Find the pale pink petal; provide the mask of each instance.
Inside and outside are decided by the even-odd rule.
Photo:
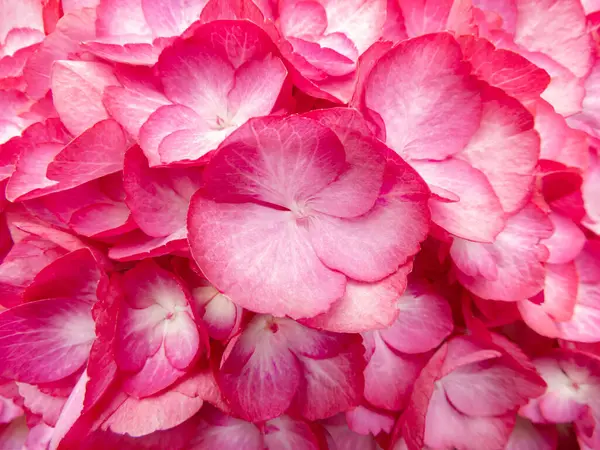
[[[455,195],[460,200],[451,202],[441,201],[434,197],[429,202],[432,220],[436,224],[453,235],[472,241],[487,242],[492,242],[504,227],[504,212],[501,204],[490,183],[484,174],[467,163],[456,158],[438,162],[412,161],[412,165],[428,184],[449,192]]]
[[[237,450],[241,449],[254,450],[264,450],[264,444],[263,437],[257,426],[252,423],[236,418],[228,416],[222,412],[215,408],[205,406],[200,413],[201,421],[196,433],[190,443],[190,450],[212,450],[217,448],[224,450]]]
[[[381,37],[382,31],[386,17],[387,2],[384,0],[351,0],[347,1],[343,0],[328,0],[321,2],[325,7],[327,16],[327,34],[342,33],[348,37],[356,47],[359,54],[364,52]]]
[[[353,280],[348,280],[344,296],[333,304],[327,312],[318,316],[302,321],[309,326],[335,332],[360,332],[384,328],[391,325],[399,314],[398,302],[406,286],[406,275],[412,268],[412,264],[406,264],[395,273],[377,283],[364,283]]]
[[[315,216],[309,223],[309,230],[312,243],[318,256],[328,267],[341,271],[353,279],[371,282],[377,281],[394,272],[419,250],[419,244],[425,236],[429,215],[425,202],[429,193],[425,184],[412,168],[399,159],[388,163],[379,197],[372,209],[364,215],[353,219],[345,219],[322,215]]]
[[[481,101],[473,83],[468,77],[459,45],[450,34],[433,34],[401,42],[375,64],[366,82],[365,95],[365,107],[379,115],[385,126],[386,141],[389,146],[403,157],[411,159],[419,158],[442,159],[463,149],[479,126],[481,114]]]
[[[237,204],[215,203],[196,194],[192,199],[188,220],[190,247],[195,260],[211,283],[240,306],[255,311],[295,317],[311,317],[325,311],[332,303],[343,295],[346,281],[344,276],[329,269],[321,263],[310,244],[308,233],[293,220],[292,213],[268,208],[254,204]]]
[[[455,260],[454,249],[462,247],[463,255],[459,258],[468,258],[472,261],[480,255],[484,250],[489,253],[489,258],[495,262],[497,272],[497,276],[491,279],[482,274],[470,274],[457,270],[457,276],[460,282],[472,292],[480,297],[494,300],[515,301],[531,297],[539,292],[543,287],[545,271],[543,265],[548,256],[548,250],[540,244],[541,240],[550,236],[552,232],[552,224],[544,213],[534,205],[528,205],[518,213],[508,218],[505,229],[499,234],[493,244],[475,243],[455,239],[450,250],[451,257]],[[459,269],[465,265],[461,264]]]
[[[188,387],[205,384],[196,376],[191,376],[180,383],[160,394],[142,399],[137,399],[133,397],[128,397],[124,399],[115,398],[116,407],[114,411],[101,425],[101,429],[120,434],[128,434],[134,437],[143,436],[158,430],[166,430],[174,427],[184,422],[198,412],[202,406],[204,393],[201,391],[190,394]]]
[[[60,299],[44,300],[24,304],[0,313],[0,358],[3,369],[3,375],[23,382],[36,383],[55,381],[70,375],[82,367],[88,357],[91,345],[95,336],[90,304],[84,301],[58,298]]]
[[[194,288],[192,292],[192,295],[197,304],[201,305],[203,309],[202,319],[206,326],[209,336],[218,340],[224,340],[230,337],[234,333],[241,324],[243,310],[235,304],[226,296],[222,294],[215,288],[211,285]]]
[[[164,342],[166,357],[171,365],[175,368],[181,370],[187,369],[194,359],[198,351],[200,344],[200,337],[196,323],[187,311],[182,311],[175,314],[172,318],[167,320]]]
[[[273,109],[287,75],[287,71],[282,61],[278,58],[269,55],[261,60],[252,60],[239,67],[235,73],[234,86],[228,94],[228,118],[232,125],[240,125],[253,117],[268,115]]]
[[[336,179],[344,168],[345,156],[342,144],[334,133],[314,120],[296,116],[285,119],[274,117],[254,119],[249,121],[226,140],[212,159],[205,171],[206,189],[209,196],[218,200],[222,199],[226,201],[235,197],[251,198],[288,208],[301,214],[308,200]]]
[[[425,435],[425,442],[428,447],[437,448],[448,448],[457,447],[470,450],[475,450],[477,446],[476,442],[484,442],[487,450],[504,450],[515,420],[514,415],[508,414],[502,416],[490,417],[467,416],[454,409],[446,398],[443,388],[439,388],[434,391],[427,412]]]
[[[264,434],[264,440],[267,450],[276,450],[284,448],[291,448],[299,450],[318,450],[321,448],[318,438],[315,434],[310,424],[302,421],[293,419],[287,416],[281,416],[268,422],[265,427]]]
[[[375,332],[371,335],[374,342],[374,350],[364,371],[365,381],[364,397],[373,406],[393,411],[400,411],[405,407],[411,392],[413,385],[426,363],[427,359],[422,355],[411,355],[394,352],[382,339],[380,332]]]
[[[201,184],[201,172],[194,168],[149,168],[147,160],[138,147],[133,147],[126,153],[123,176],[126,195],[126,201],[138,226],[147,234],[154,237],[161,237],[170,235],[185,227],[188,207],[190,199]]]
[[[279,19],[282,33],[286,36],[300,37],[305,36],[319,36],[323,34],[327,27],[327,17],[325,9],[318,1],[310,1],[288,2],[282,2]]]
[[[423,283],[416,283],[412,282],[405,293],[398,299],[399,316],[391,326],[379,332],[384,341],[396,350],[407,353],[422,353],[434,349],[453,331],[452,317],[450,307],[446,299],[444,298],[431,287]]]
[[[499,90],[487,89],[484,93],[483,110],[480,127],[464,150],[457,157],[467,161],[475,168],[484,173],[498,197],[503,208],[506,213],[513,213],[522,207],[528,199],[533,186],[534,173],[540,153],[540,139],[534,129],[533,116],[517,101],[509,97]]]
[[[545,0],[541,1],[529,0],[516,0],[518,15],[515,37],[515,42],[533,52],[540,52],[549,56],[557,62],[567,68],[579,77],[584,77],[592,65],[591,50],[591,40],[586,31],[586,24],[585,13],[579,1],[575,0]]]
[[[151,30],[146,21],[140,0],[100,0],[97,10],[98,18],[96,22],[96,27],[98,36],[126,35],[129,34],[141,36],[151,34]]]
[[[206,132],[206,126],[202,118],[195,113],[192,109],[181,105],[165,105],[160,107],[148,117],[148,119],[139,130],[139,140],[140,144],[152,167],[161,163],[161,156],[159,150],[161,144],[166,138],[175,133],[183,131],[187,131],[191,132],[191,142],[201,138],[202,134]]]
[[[120,126],[113,120],[109,119],[100,122],[87,130],[62,149],[48,166],[47,175],[49,179],[59,181],[58,189],[63,190],[78,186],[87,182],[119,171],[123,169],[123,160],[127,144],[126,138]]]
[[[390,413],[372,409],[366,406],[361,405],[345,413],[346,419],[348,423],[348,427],[353,431],[364,436],[369,436],[369,434],[376,436],[381,432],[390,433],[394,425],[394,415]]]
[[[582,249],[585,243],[585,235],[577,225],[570,219],[557,213],[551,212],[549,217],[552,222],[554,227],[554,231],[551,237],[541,242],[548,248],[550,255],[547,262],[553,264],[564,264],[573,260],[579,253]]]
[[[70,132],[74,135],[78,135],[101,120],[109,117],[102,103],[103,92],[106,87],[119,85],[111,67],[103,63],[82,61],[58,61],[53,66],[51,78],[51,83],[54,105],[57,110],[62,121]]]
[[[54,427],[56,424],[59,416],[66,400],[66,397],[54,396],[50,395],[44,392],[34,385],[23,383],[18,383],[19,394],[23,399],[24,405],[27,410],[34,414],[41,416],[43,421],[50,426]]]
[[[551,426],[536,425],[525,419],[518,417],[515,426],[507,443],[506,450],[553,450],[557,447],[558,434],[555,428]]]
[[[148,119],[152,113],[162,106],[167,105],[171,103],[160,90],[157,80],[145,69],[132,69],[127,71],[116,71],[116,75],[123,86],[108,86],[104,91],[103,101],[105,107],[111,116],[120,123],[129,134],[137,139],[142,126]]]
[[[142,0],[141,4],[146,21],[156,36],[175,36],[180,34],[184,31],[195,21],[199,18],[202,11],[208,0],[186,0],[182,1],[176,0]]]

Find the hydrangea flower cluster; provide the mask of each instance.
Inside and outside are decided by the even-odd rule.
[[[600,449],[600,0],[0,0],[0,450],[505,450]]]

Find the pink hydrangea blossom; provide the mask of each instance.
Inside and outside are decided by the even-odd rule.
[[[0,450],[519,450],[600,449],[600,0],[0,0]]]

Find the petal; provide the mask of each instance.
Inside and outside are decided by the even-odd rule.
[[[229,345],[233,347],[222,364],[218,379],[219,387],[235,413],[248,420],[253,421],[265,420],[277,417],[288,409],[299,387],[302,375],[302,367],[294,354],[289,351],[285,336],[278,332],[277,323],[270,321],[270,316],[256,316],[237,340],[232,341]]]
[[[62,121],[70,132],[74,135],[79,135],[97,122],[108,118],[107,112],[102,103],[103,90],[109,86],[118,86],[119,84],[110,66],[99,62],[75,61],[60,61],[53,64],[51,83],[54,105],[57,110]]]
[[[170,235],[185,227],[188,207],[191,197],[201,185],[201,172],[195,168],[149,168],[146,158],[138,147],[130,148],[125,157],[123,178],[126,195],[126,202],[138,226],[147,234],[154,237],[161,237]]]
[[[123,160],[127,144],[126,138],[120,126],[114,121],[109,119],[98,123],[73,140],[66,146],[61,151],[48,166],[47,174],[48,178],[58,181],[60,190],[68,189],[98,178],[114,173],[123,169]]]
[[[497,269],[497,276],[493,279],[486,278],[482,275],[468,275],[461,270],[457,270],[457,277],[461,284],[479,297],[493,300],[514,301],[532,297],[543,288],[545,271],[543,265],[548,255],[547,249],[540,244],[541,240],[550,236],[552,232],[552,225],[544,213],[533,205],[528,205],[518,213],[508,218],[505,229],[499,234],[493,244],[487,244],[461,241],[456,238],[449,252],[454,260],[453,249],[457,246],[462,246],[471,261],[480,255],[484,248],[495,262]]]
[[[454,329],[450,307],[447,300],[426,284],[412,282],[407,290],[398,300],[399,316],[391,326],[379,332],[384,341],[393,348],[404,353],[422,353],[436,348]]]
[[[365,215],[351,219],[345,219],[322,215],[316,216],[309,221],[309,229],[311,241],[317,255],[329,267],[342,272],[353,279],[370,282],[378,281],[396,271],[407,259],[418,251],[420,242],[425,236],[429,219],[426,203],[428,196],[428,189],[418,175],[405,163],[390,162],[387,167],[380,195],[374,207]]]
[[[504,226],[504,213],[500,202],[488,180],[482,173],[465,162],[455,159],[448,159],[444,161],[432,162],[413,161],[412,165],[428,184],[449,191],[460,199],[455,202],[447,202],[432,198],[429,203],[432,219],[436,224],[450,233],[465,239],[475,241],[492,242]]]
[[[261,118],[251,120],[226,139],[205,170],[206,193],[212,198],[225,200],[248,197],[292,209],[302,208],[308,199],[332,182],[343,171],[345,158],[343,146],[333,132],[313,120],[296,116],[283,119],[276,117]]]
[[[496,89],[488,89],[483,92],[483,110],[480,127],[464,150],[457,156],[468,162],[475,168],[484,173],[498,197],[505,212],[510,213],[517,211],[526,203],[533,187],[534,173],[540,153],[540,139],[534,128],[533,116],[520,103]]]
[[[187,368],[192,362],[198,352],[200,344],[200,337],[196,323],[187,311],[181,311],[176,314],[167,324],[164,343],[166,357],[171,365],[176,369],[183,370]]]
[[[377,283],[365,283],[352,280],[348,280],[344,296],[333,304],[331,308],[325,313],[302,322],[310,327],[341,333],[352,333],[384,328],[390,325],[398,315],[398,301],[406,286],[406,276],[412,268],[412,264],[406,264],[395,273]]]
[[[192,132],[194,137],[199,135],[207,128],[202,118],[191,109],[185,106],[179,105],[165,105],[160,107],[150,115],[139,131],[139,137],[140,145],[149,161],[152,166],[161,164],[161,158],[159,149],[162,142],[169,136],[177,132],[184,131],[188,131]]]
[[[60,299],[44,300],[24,304],[0,313],[0,361],[3,368],[3,376],[30,383],[41,383],[55,381],[72,374],[82,367],[89,355],[90,347],[95,336],[90,304],[84,301],[58,298]]]
[[[364,397],[373,406],[393,411],[398,411],[404,408],[412,390],[413,385],[427,361],[422,355],[407,355],[394,352],[384,341],[379,333],[372,333],[375,343],[375,349],[369,360],[365,369],[365,384]]]
[[[551,237],[541,242],[548,248],[550,255],[547,262],[553,264],[564,264],[570,262],[578,255],[585,245],[585,235],[577,225],[570,219],[554,212],[550,212],[549,217],[554,227],[554,231]]]
[[[332,303],[343,295],[346,282],[345,276],[330,270],[320,262],[310,244],[307,232],[292,219],[291,213],[253,204],[232,204],[216,203],[196,194],[192,199],[188,222],[190,248],[195,261],[212,284],[235,303],[250,310],[294,317],[311,317],[327,310]]]
[[[460,48],[454,38],[447,34],[432,34],[402,42],[380,59],[375,65],[366,83],[365,94],[365,107],[379,115],[385,124],[386,142],[395,151],[405,158],[443,159],[462,150],[469,141],[479,126],[481,114],[481,100],[465,69]]]
[[[591,52],[591,41],[586,32],[586,22],[585,13],[579,1],[571,0],[546,0],[542,1],[526,0],[520,0],[516,1],[518,11],[518,18],[515,36],[515,42],[533,52],[540,52],[549,56],[555,61],[567,68],[579,77],[585,76],[591,66],[592,61]]]
[[[253,60],[249,61],[237,69],[235,75],[234,85],[228,95],[228,118],[232,124],[241,125],[249,119],[255,117],[267,115],[271,112],[279,96],[287,75],[287,71],[282,61],[278,58],[269,55],[261,60]]]

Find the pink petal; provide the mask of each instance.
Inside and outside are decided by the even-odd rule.
[[[493,417],[483,417],[463,415],[452,407],[449,401],[445,398],[443,389],[436,389],[432,396],[427,415],[427,426],[425,432],[425,442],[427,446],[437,448],[458,447],[468,449],[477,448],[471,445],[474,441],[485,443],[486,449],[493,450],[503,450],[507,442],[515,420],[514,416],[510,414]]]
[[[298,411],[304,417],[310,420],[322,419],[357,406],[360,402],[364,386],[363,372],[365,365],[362,346],[359,339],[355,339],[353,345],[348,346],[344,351],[333,357],[325,359],[313,359],[309,357],[298,356],[304,372],[304,376],[300,383],[303,394],[296,395],[293,408]]]
[[[459,39],[465,58],[471,62],[474,74],[492,86],[502,89],[506,94],[519,100],[525,104],[539,99],[540,94],[544,91],[550,82],[550,76],[544,71],[519,54],[505,49],[497,49],[487,40],[470,36],[463,36]]]
[[[365,107],[378,114],[385,125],[386,141],[389,146],[404,158],[442,159],[458,152],[467,144],[479,126],[481,114],[481,102],[478,94],[467,75],[460,48],[455,40],[448,34],[433,34],[409,40],[398,45],[376,63],[366,82],[365,95]]]
[[[23,293],[24,301],[31,301],[52,298],[71,298],[85,301],[93,305],[97,300],[97,291],[103,275],[94,256],[88,248],[83,248],[69,253],[55,260],[39,271]],[[78,270],[73,270],[74,266]]]
[[[417,1],[401,1],[400,4],[407,32],[410,37],[420,36],[431,33],[449,30],[458,31],[458,34],[471,34],[474,26],[470,2],[462,1],[443,1],[419,0]]]
[[[461,270],[457,270],[457,277],[462,284],[479,297],[496,300],[515,301],[531,297],[539,292],[543,287],[545,271],[542,263],[547,259],[548,254],[547,249],[540,244],[541,240],[550,236],[552,231],[552,225],[545,215],[535,206],[529,205],[518,213],[508,218],[505,229],[499,234],[493,244],[474,243],[455,239],[450,251],[453,261],[455,257],[453,253],[456,247],[463,247],[461,251],[465,251],[471,261],[479,256],[484,249],[488,252],[495,263],[497,268],[497,275],[493,280],[479,274],[469,275]]]
[[[254,119],[249,121],[226,140],[213,158],[205,171],[205,179],[207,194],[214,199],[227,201],[231,198],[252,198],[301,212],[310,197],[320,191],[335,180],[344,168],[344,150],[339,140],[333,132],[313,120],[295,116],[284,119],[274,117]]]
[[[277,417],[289,408],[302,380],[302,366],[295,355],[289,351],[285,335],[278,332],[278,324],[269,316],[255,316],[238,340],[232,341],[233,348],[223,363],[218,377],[219,387],[235,413],[250,421],[266,420]]]
[[[422,353],[434,349],[453,331],[452,317],[450,307],[446,299],[429,286],[422,283],[411,283],[406,291],[398,300],[399,316],[391,326],[379,332],[384,341],[396,350],[406,353]]]
[[[303,321],[303,323],[309,326],[334,332],[360,332],[384,328],[390,325],[397,318],[399,311],[397,303],[406,287],[406,275],[412,268],[412,264],[405,264],[395,273],[377,283],[365,283],[352,280],[348,280],[344,296],[333,304],[329,310],[325,313]]]
[[[255,59],[247,62],[236,70],[234,82],[234,86],[228,94],[228,116],[232,124],[240,125],[252,118],[270,114],[279,96],[287,75],[287,70],[281,60],[269,54],[263,60]]]
[[[483,173],[464,162],[457,159],[448,159],[438,162],[413,161],[412,165],[428,184],[441,188],[455,195],[459,200],[455,202],[447,202],[432,198],[429,203],[432,219],[437,225],[454,235],[471,241],[492,242],[504,227],[504,212],[501,204],[490,183]]]
[[[375,206],[365,215],[351,219],[345,219],[322,215],[317,216],[308,224],[312,244],[318,256],[328,267],[341,271],[353,279],[370,282],[378,281],[396,271],[407,259],[418,251],[420,242],[425,237],[429,216],[425,202],[428,197],[428,189],[418,175],[403,161],[388,162],[384,176],[384,182]]]
[[[159,348],[157,352],[145,360],[145,363],[141,370],[131,375],[124,380],[123,385],[123,390],[129,395],[135,398],[141,398],[153,396],[159,392],[167,388],[184,376],[187,372],[175,368],[165,353],[164,345]]]
[[[188,248],[186,239],[187,231],[183,228],[172,234],[167,236],[155,238],[147,235],[142,232],[135,232],[122,238],[118,244],[112,247],[109,251],[110,258],[120,261],[125,261],[140,260],[151,257],[156,257],[172,253],[186,253]]]
[[[375,347],[364,371],[365,381],[364,398],[373,406],[393,411],[400,411],[405,407],[411,393],[413,385],[427,361],[424,355],[409,355],[394,352],[384,341],[378,331],[371,334]]]
[[[362,405],[354,409],[346,412],[345,416],[348,423],[348,427],[353,431],[362,435],[367,436],[371,433],[374,437],[381,432],[390,433],[394,425],[394,415],[389,413],[375,410]]]
[[[80,61],[60,61],[53,65],[51,80],[54,104],[62,121],[70,132],[74,135],[79,135],[98,122],[109,117],[101,101],[105,87],[119,85],[111,67],[103,63]]]
[[[48,178],[58,181],[60,190],[71,188],[100,177],[114,173],[123,169],[123,159],[127,144],[126,138],[120,126],[114,121],[109,119],[98,123],[68,144],[54,159],[48,166],[47,174]]]
[[[569,323],[573,317],[576,305],[578,286],[578,278],[576,268],[572,262],[567,264],[546,264],[546,273],[545,284],[542,298],[544,302],[539,305],[529,300],[519,302],[518,307],[524,321],[534,330],[543,336],[556,337],[562,336],[561,331],[563,324],[570,328]]]
[[[564,264],[573,260],[582,250],[585,243],[585,236],[579,227],[570,219],[562,215],[551,212],[549,217],[552,222],[554,227],[554,231],[551,237],[541,242],[548,248],[550,255],[547,262],[553,264]]]
[[[186,106],[197,112],[206,121],[216,121],[217,116],[223,118],[227,113],[227,96],[234,84],[235,71],[233,66],[227,59],[225,54],[220,54],[217,50],[196,44],[191,40],[178,42],[163,52],[158,63],[160,73],[167,97],[171,100]]]
[[[571,0],[545,0],[540,2],[531,0],[516,0],[518,18],[515,37],[515,42],[533,52],[540,52],[549,56],[555,61],[567,68],[579,77],[584,77],[591,66],[591,41],[586,32],[586,26],[585,13],[579,1]],[[565,27],[566,22],[569,26]]]
[[[170,389],[157,395],[142,399],[137,399],[133,397],[128,397],[123,401],[116,398],[116,410],[102,423],[101,428],[120,434],[128,434],[134,437],[143,436],[158,430],[166,430],[174,427],[184,422],[198,412],[202,406],[206,382],[202,379],[207,377],[201,373],[197,375],[192,375]],[[190,392],[190,388],[195,389]]]
[[[181,370],[187,369],[193,361],[198,352],[200,344],[200,337],[196,323],[187,311],[180,311],[172,319],[168,320],[164,340],[165,354],[170,364],[175,368]]]
[[[540,140],[534,129],[533,117],[520,103],[509,97],[499,90],[488,89],[483,94],[484,102],[480,128],[475,134],[467,146],[458,156],[485,174],[498,197],[505,212],[510,213],[517,211],[525,204],[532,190],[534,174],[540,152]]]
[[[129,134],[137,139],[142,125],[147,121],[151,114],[160,107],[171,103],[160,90],[159,83],[147,69],[134,69],[117,71],[116,75],[123,86],[108,86],[104,91],[103,101],[106,109],[114,119],[118,121]]]
[[[138,226],[147,234],[154,237],[161,237],[170,235],[185,227],[188,207],[190,198],[200,186],[201,180],[201,172],[194,168],[149,168],[148,163],[139,147],[133,147],[127,151],[124,166],[124,188],[127,195],[125,200]]]
[[[308,233],[293,220],[291,213],[249,203],[241,204],[216,203],[197,195],[192,198],[188,221],[190,247],[195,260],[211,283],[240,306],[258,312],[268,312],[278,315],[289,315],[293,317],[311,317],[325,311],[332,303],[343,295],[346,281],[344,276],[325,267],[317,257],[310,244]]]
[[[90,304],[84,301],[64,299],[43,300],[24,304],[0,313],[0,358],[4,376],[13,378],[19,381],[31,383],[51,382],[69,376],[83,366],[88,357],[90,348],[95,336]]]
[[[148,117],[148,119],[140,129],[139,134],[140,144],[152,167],[161,163],[160,147],[162,142],[171,135],[179,132],[186,131],[193,133],[191,137],[193,142],[197,142],[205,130],[206,126],[201,118],[192,109],[179,105],[165,105],[160,107]],[[212,150],[212,148],[204,149],[205,151]]]
[[[553,450],[557,447],[558,434],[555,428],[551,426],[534,425],[528,420],[518,417],[517,421],[506,446],[506,450]]]

